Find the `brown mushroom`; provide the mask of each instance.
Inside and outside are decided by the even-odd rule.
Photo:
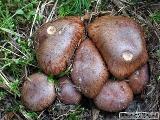
[[[98,95],[94,100],[95,105],[100,109],[106,111],[111,112],[115,112],[120,111],[126,108],[127,108],[128,105],[132,102],[133,98],[133,93],[131,89],[128,84],[124,81],[113,81],[109,80],[111,81],[107,81],[105,85],[103,87],[101,91]]]
[[[56,95],[55,94],[55,90],[54,85],[53,83],[49,83],[47,80],[47,76],[43,75],[45,74],[38,73],[34,73],[36,74],[33,74],[27,78],[22,87],[21,96],[22,101],[24,105],[28,108],[33,111],[41,111],[46,108],[50,106],[55,99]]]
[[[76,90],[75,85],[74,86],[68,77],[63,77],[59,79],[60,83],[60,92],[58,94],[58,98],[65,104],[79,104],[81,100],[82,97],[80,93]]]
[[[57,20],[46,23],[39,28],[36,35],[35,44],[36,51],[37,57],[38,62],[40,66],[46,74],[49,74],[56,75],[65,70],[67,63],[72,56],[75,48],[80,42],[82,38],[84,28],[83,23],[80,19],[80,17],[64,17],[66,18],[57,19]]]
[[[98,51],[94,45],[90,40],[86,40],[82,42],[80,46],[76,52],[75,58],[73,66],[73,69],[71,75],[73,83],[77,86],[80,91],[87,97],[92,98],[96,97],[96,96],[100,91],[102,87],[106,81],[108,77],[108,74],[107,69],[103,60]]]
[[[133,73],[134,71],[147,62],[148,56],[146,49],[146,45],[145,41],[144,34],[140,26],[133,20],[127,17],[119,16],[102,16],[89,25],[88,31],[89,33],[89,37],[92,38],[92,39],[99,50],[105,61],[108,66],[109,71],[116,77],[121,79],[127,77]]]
[[[140,68],[136,71],[128,78],[129,80],[129,84],[134,94],[138,94],[142,92],[146,86],[147,83],[149,79],[148,66],[146,63],[145,65]]]

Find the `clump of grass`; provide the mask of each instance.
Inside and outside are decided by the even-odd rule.
[[[81,15],[85,13],[85,11],[90,9],[91,4],[91,0],[59,0],[59,6],[60,4],[58,11],[59,16],[63,16],[74,15]]]
[[[160,10],[158,10],[156,11],[150,15],[151,19],[158,23],[160,23]]]
[[[38,0],[34,0],[31,2],[23,0],[15,0],[13,1],[0,1],[0,29],[1,33],[0,50],[1,51],[0,58],[0,70],[5,72],[6,71],[13,79],[18,80],[22,77],[22,73],[24,72],[24,68],[28,65],[34,65],[35,61],[35,55],[32,49],[32,45],[31,41],[28,41],[26,37],[28,33],[26,33],[22,34],[23,31],[19,29],[23,29],[24,25],[26,24],[30,25],[32,23],[34,15],[35,15],[35,9],[38,2],[36,1]]]
[[[80,115],[84,112],[84,108],[80,107],[82,106],[77,106],[74,111],[72,111],[68,114],[67,119],[68,120],[79,120],[83,118],[80,118]]]
[[[38,114],[35,112],[30,111],[26,110],[24,106],[22,105],[21,104],[19,101],[13,100],[13,104],[12,102],[13,105],[9,106],[6,110],[5,108],[5,112],[14,112],[22,114],[27,120],[36,120],[38,118]]]
[[[1,68],[0,69],[3,71],[8,71],[6,72],[14,78],[20,79],[22,76],[23,71],[24,73],[24,68],[28,65],[34,66],[35,60],[35,55],[33,51],[30,47],[26,41],[19,38],[17,39],[16,39],[15,43],[17,45],[13,45],[15,44],[11,42],[7,40],[4,40],[2,44],[1,42],[2,45],[0,45],[1,52],[2,56],[0,60],[0,64]]]
[[[19,110],[17,111],[21,113],[22,113],[24,117],[28,120],[37,120],[38,116],[38,114],[36,112],[28,111],[25,110],[24,106],[20,105],[18,105]]]
[[[37,24],[41,22],[44,16],[40,14],[36,14],[37,6],[38,6],[40,2],[37,0],[28,1],[24,0],[16,0],[8,1],[10,0],[4,0],[0,1],[0,86],[1,84],[5,85],[6,89],[7,90],[2,90],[0,87],[0,101],[4,99],[7,94],[11,94],[14,98],[13,101],[14,105],[8,108],[6,108],[4,112],[18,112],[24,116],[25,118],[30,120],[33,119],[37,119],[38,115],[38,113],[29,111],[26,110],[19,100],[20,94],[20,85],[22,81],[22,79],[26,73],[28,68],[32,68],[30,69],[36,68],[37,71],[39,71],[36,61],[35,53],[33,49],[33,43],[31,39],[31,34],[30,34],[33,21]],[[91,4],[90,0],[59,0],[59,6],[57,11],[59,16],[76,15],[82,15],[85,11],[90,9]],[[68,69],[57,76],[50,76],[49,75],[48,80],[56,83],[58,77],[61,77],[65,75],[69,75],[70,73],[70,68]],[[82,110],[78,109],[74,110],[74,111],[69,113],[68,119],[77,119]],[[41,2],[41,5],[49,5],[46,3],[42,4],[44,3]],[[46,1],[49,3],[55,3],[52,1]],[[37,15],[35,19],[35,14]]]
[[[34,0],[31,2],[24,0],[19,0],[7,1],[4,0],[0,1],[0,27],[4,27],[10,29],[10,30],[15,29],[16,29],[17,26],[25,25],[27,23],[31,23],[35,14],[35,9],[37,5],[38,1],[39,0]],[[42,16],[39,16],[39,20],[41,17]]]
[[[22,78],[25,74],[25,69],[32,67],[32,68],[36,67],[37,62],[36,64],[35,54],[33,48],[33,44],[31,40],[30,39],[30,26],[31,26],[35,16],[36,10],[38,4],[38,0],[29,1],[23,0],[16,0],[8,1],[10,0],[4,0],[0,1],[0,85],[0,97],[0,101],[4,99],[7,94],[11,94],[15,98],[20,97],[20,91],[19,87],[22,81]],[[13,99],[15,105],[8,108],[7,109],[6,107],[4,112],[17,112],[15,111],[22,113],[26,118],[27,119],[32,119],[37,118],[37,117],[36,113],[33,113],[24,109],[24,107],[19,100],[20,99]],[[42,20],[42,16],[37,15],[36,19],[36,23]],[[2,85],[6,86],[2,89],[5,89],[5,91],[1,89]]]
[[[0,89],[0,101],[4,99],[7,94],[6,91],[4,91]]]

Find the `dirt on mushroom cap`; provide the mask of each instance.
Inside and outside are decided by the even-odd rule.
[[[55,94],[55,90],[54,85],[53,83],[49,83],[47,80],[47,76],[43,75],[45,74],[38,73],[34,73],[36,74],[33,74],[27,78],[22,87],[21,96],[22,101],[25,106],[33,111],[41,111],[46,108],[50,106],[55,99],[56,95]]]
[[[82,42],[80,46],[76,52],[75,58],[73,66],[73,69],[71,75],[73,83],[78,87],[78,88],[86,97],[93,98],[99,93],[102,87],[107,80],[108,76],[108,72],[104,62],[102,58],[97,49],[92,42],[93,41],[87,40],[86,40]]]
[[[49,74],[56,75],[66,69],[67,63],[72,56],[75,48],[80,42],[82,39],[83,34],[84,30],[83,22],[80,19],[80,17],[64,17],[66,18],[57,19],[57,20],[46,23],[39,28],[36,35],[35,44],[36,51],[37,57],[38,62],[40,66],[46,74]]]
[[[130,75],[137,69],[144,64],[145,64],[148,59],[148,57],[146,49],[146,45],[144,37],[144,34],[140,26],[133,20],[127,17],[119,16],[103,16],[99,18],[98,18],[92,23],[89,25],[88,29],[89,35],[92,39],[101,53],[106,62],[108,66],[109,71],[116,77],[119,78],[124,78]]]

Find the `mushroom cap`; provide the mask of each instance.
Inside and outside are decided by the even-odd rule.
[[[138,94],[142,92],[146,86],[148,81],[149,81],[149,80],[148,65],[146,64],[140,68],[136,71],[128,78],[129,80],[129,82],[128,83],[132,90],[134,94]]]
[[[96,97],[96,96],[100,91],[106,81],[108,77],[108,72],[104,62],[96,47],[94,45],[91,40],[84,40],[80,45],[80,46],[76,52],[75,58],[73,66],[73,69],[71,75],[73,83],[78,87],[79,91],[83,93],[86,97],[92,98]]]
[[[103,87],[101,91],[98,95],[94,100],[95,105],[100,109],[106,111],[111,112],[115,112],[120,111],[126,108],[127,108],[128,105],[132,102],[133,98],[133,93],[131,89],[128,84],[124,81],[113,81],[109,80],[111,81],[107,81],[105,85]]]
[[[65,104],[79,104],[81,100],[82,97],[80,93],[76,90],[75,85],[74,86],[70,80],[71,79],[67,77],[63,77],[59,79],[60,83],[60,92],[58,94],[58,98]]]
[[[133,20],[127,17],[119,16],[102,16],[94,21],[94,22],[90,24],[88,28],[89,36],[93,41],[99,50],[105,61],[108,66],[109,71],[116,77],[121,79],[127,77],[133,73],[134,71],[147,62],[148,56],[146,49],[146,45],[145,41],[144,34],[140,26]]]
[[[45,74],[38,73],[34,73],[36,74],[33,74],[27,78],[22,87],[21,95],[21,99],[24,105],[28,108],[33,111],[41,111],[46,108],[50,106],[55,99],[56,96],[55,91],[54,85],[53,83],[49,83],[47,80],[47,76],[43,75]]]
[[[80,19],[80,17],[67,17],[59,19],[49,22],[44,24],[38,29],[36,34],[35,45],[37,58],[39,65],[47,75],[48,74],[56,75],[65,70],[67,65],[67,64],[72,56],[76,47],[81,41],[84,29],[83,23]]]

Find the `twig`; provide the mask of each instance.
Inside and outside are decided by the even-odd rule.
[[[44,109],[39,115],[37,118],[37,119],[41,119],[40,118],[44,112]]]
[[[97,120],[98,116],[99,116],[100,110],[93,108],[92,111],[92,120]]]
[[[9,81],[2,71],[0,71],[0,76],[4,82],[6,86],[10,88]]]
[[[8,79],[2,71],[0,69],[0,77],[3,81],[3,82],[6,87],[3,87],[3,89],[7,91],[9,93],[13,95],[14,95],[13,91],[11,89],[10,83]]]
[[[100,4],[101,0],[97,0],[97,1],[94,12],[91,12],[89,20],[89,24],[90,23],[93,16],[93,13],[97,13],[98,11],[98,5]]]
[[[39,14],[43,15],[44,9],[45,11],[45,6],[50,3],[52,2],[50,0],[47,4],[47,0],[43,3],[42,3],[41,7],[39,11],[40,13]]]
[[[55,120],[59,120],[61,118],[65,116],[65,117],[69,115],[70,112],[75,112],[77,110],[70,110],[68,111],[64,114],[61,115],[56,118],[55,119]]]
[[[95,8],[95,12],[98,12],[99,5],[101,4],[101,0],[97,0],[97,2]]]
[[[14,112],[15,116],[19,119],[17,120],[23,120],[19,115]]]
[[[160,33],[154,25],[148,20],[147,21],[143,18],[141,18],[143,17],[137,14],[133,11],[132,14],[133,15],[137,17],[138,19],[142,21],[146,24],[151,28],[154,29],[154,32],[157,37],[159,40],[160,42],[160,37],[158,33]]]
[[[14,45],[10,42],[6,42],[8,43],[12,46],[22,54],[27,58],[29,57],[19,49]]]
[[[2,46],[0,46],[0,48],[12,53],[13,54],[19,57],[22,55],[19,55],[12,51]]]
[[[15,112],[9,112],[5,114],[0,120],[12,120],[15,114],[13,113]]]
[[[0,83],[0,88],[7,89],[7,86],[3,84]]]

